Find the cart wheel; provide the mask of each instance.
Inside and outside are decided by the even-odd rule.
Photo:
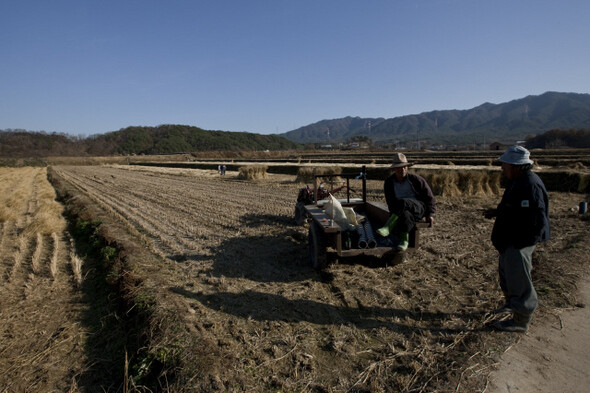
[[[322,231],[319,227],[317,223],[313,222],[310,226],[309,230],[308,241],[309,252],[311,264],[314,269],[321,270],[327,266],[327,254],[325,237]]]
[[[405,262],[407,258],[406,252],[404,251],[400,251],[402,252],[395,250],[397,251],[392,251],[385,254],[381,257],[382,262],[386,264],[384,265],[389,265],[394,266]]]
[[[306,217],[305,206],[303,202],[298,202],[295,207],[294,218],[296,225],[302,225],[304,222]]]

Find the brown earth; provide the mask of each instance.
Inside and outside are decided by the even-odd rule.
[[[492,222],[481,218],[482,209],[497,205],[499,195],[478,195],[440,199],[435,226],[422,232],[422,247],[411,252],[405,263],[389,267],[375,260],[341,261],[320,273],[310,268],[307,255],[307,228],[292,225],[294,199],[300,186],[291,176],[270,175],[265,179],[254,181],[239,180],[233,171],[222,177],[212,171],[106,166],[100,167],[62,166],[54,169],[136,237],[138,243],[159,257],[134,267],[134,273],[143,278],[159,306],[174,314],[164,345],[153,355],[164,363],[167,354],[176,354],[173,378],[160,384],[159,390],[179,391],[418,392],[479,392],[489,389],[488,375],[503,362],[504,352],[523,336],[493,331],[488,325],[496,318],[489,313],[500,301],[496,269],[497,255],[489,241]],[[96,341],[89,338],[82,320],[88,302],[76,303],[76,287],[67,268],[61,276],[71,278],[59,296],[41,296],[50,292],[53,284],[42,286],[27,314],[15,312],[25,306],[25,276],[14,286],[2,286],[2,318],[14,321],[11,326],[3,321],[1,353],[13,373],[1,380],[2,386],[15,386],[4,391],[67,391],[120,391],[125,389],[109,380],[101,384],[84,376],[96,361]],[[534,278],[541,304],[532,325],[530,336],[546,321],[580,303],[574,288],[584,271],[590,249],[586,241],[588,222],[569,209],[580,202],[580,194],[550,193],[553,240],[538,247],[534,260]],[[17,248],[10,224],[3,226],[3,280],[7,283]],[[146,362],[130,352],[130,372],[139,385]],[[382,181],[369,181],[369,200],[382,200]],[[39,355],[56,357],[30,368],[30,374],[16,372],[17,364],[33,364]],[[52,343],[63,345],[72,342],[79,343],[62,354]],[[62,372],[53,372],[49,366],[60,364]],[[36,327],[41,319],[52,325]],[[67,338],[54,334],[66,331]],[[112,371],[122,376],[123,369]]]
[[[544,393],[586,393],[590,384],[590,331],[587,326],[590,318],[590,281],[588,276],[579,283],[580,303],[574,308],[555,310],[543,320],[533,326],[528,333],[506,351],[502,358],[501,364],[498,369],[492,373],[488,393],[525,393],[529,392]]]

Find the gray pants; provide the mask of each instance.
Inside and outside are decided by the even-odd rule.
[[[499,259],[499,268],[500,286],[506,297],[508,303],[516,312],[530,316],[537,307],[538,303],[537,293],[534,288],[531,277],[532,263],[532,256],[535,246],[533,246],[517,249],[513,247],[509,247],[500,254]]]

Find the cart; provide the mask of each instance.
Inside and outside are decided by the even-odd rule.
[[[317,191],[314,195],[314,203],[304,206],[306,216],[310,218],[310,224],[308,236],[308,243],[311,265],[318,270],[324,269],[328,264],[337,262],[341,258],[352,258],[366,256],[381,258],[386,263],[398,264],[404,261],[406,257],[406,251],[400,251],[396,249],[397,244],[390,239],[372,235],[375,239],[374,247],[360,247],[355,240],[354,235],[343,229],[326,214],[324,206],[329,200],[319,200]],[[339,201],[343,207],[352,207],[356,213],[364,215],[369,222],[369,227],[376,229],[384,226],[390,216],[388,208],[385,203],[374,201],[367,201],[366,194],[366,169],[363,165],[361,174],[314,175],[314,190],[318,190],[319,178],[333,178],[338,177],[346,181],[347,196]],[[416,223],[416,228],[410,233],[409,242],[409,248],[415,248],[419,243],[419,229],[431,226],[427,221]],[[349,184],[351,179],[359,179],[362,183],[362,198],[351,198]]]

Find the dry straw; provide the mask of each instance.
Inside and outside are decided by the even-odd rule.
[[[266,178],[267,174],[268,166],[264,165],[253,165],[251,166],[244,166],[239,168],[238,178],[248,180],[255,180],[262,179]]]
[[[314,178],[314,175],[338,175],[342,173],[342,168],[338,166],[320,167],[315,167],[305,166],[299,168],[296,177],[296,181],[301,182],[313,182]],[[338,179],[332,176],[332,180],[338,180]],[[322,181],[325,179],[321,178],[318,180]]]
[[[500,183],[501,173],[498,171],[482,170],[444,170],[440,171],[420,171],[420,174],[429,182],[434,194],[447,197],[470,196],[499,195],[500,191]]]
[[[57,269],[58,264],[59,248],[59,238],[58,236],[55,232],[51,234],[53,242],[53,251],[50,262],[50,271],[51,275],[54,280],[57,278],[58,268]]]
[[[43,248],[43,236],[39,233],[37,233],[36,240],[36,245],[32,258],[32,267],[33,273],[38,274],[39,274],[40,270],[41,256]]]

